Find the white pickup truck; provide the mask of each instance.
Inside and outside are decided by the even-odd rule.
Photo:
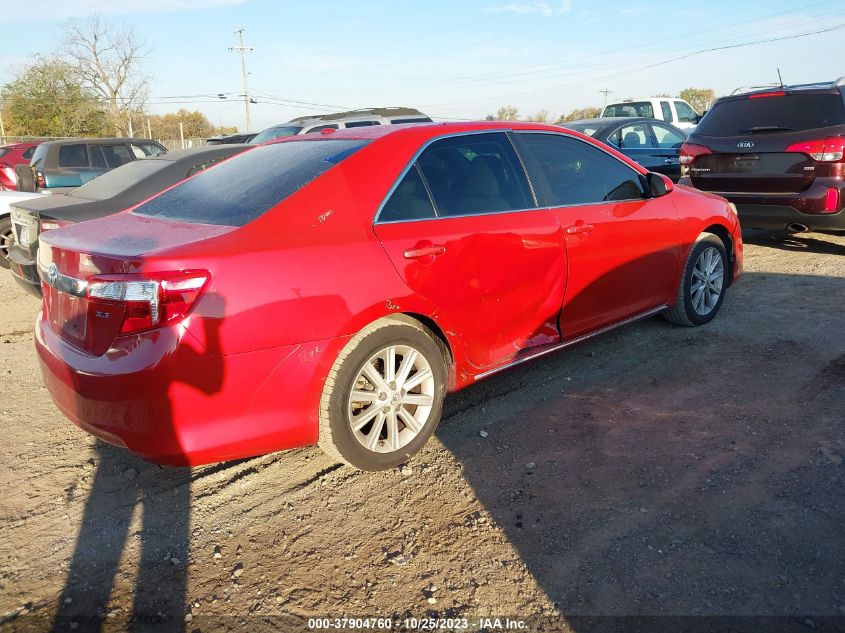
[[[654,97],[643,99],[612,103],[605,106],[600,117],[638,117],[653,118],[665,121],[672,124],[681,129],[688,131],[696,126],[701,117],[686,101],[677,98],[659,97]]]

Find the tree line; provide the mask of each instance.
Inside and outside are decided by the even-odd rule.
[[[81,20],[70,20],[65,26],[57,48],[53,51],[36,56],[16,74],[14,78],[0,88],[0,112],[6,134],[10,136],[57,137],[90,136],[127,136],[132,132],[137,136],[146,136],[148,127],[153,138],[179,138],[181,121],[185,137],[201,137],[237,132],[237,127],[215,127],[202,112],[183,109],[163,115],[149,114],[146,110],[150,81],[142,63],[150,52],[133,28],[118,28],[98,15]]]

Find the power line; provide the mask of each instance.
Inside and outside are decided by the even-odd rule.
[[[845,22],[830,27],[802,33],[794,34],[754,41],[705,48],[634,68],[612,73],[598,77],[594,77],[589,80],[556,85],[533,90],[512,93],[456,102],[432,104],[436,107],[474,103],[496,99],[506,99],[517,96],[533,95],[586,84],[657,67],[706,53],[751,46],[799,38],[845,29]]]

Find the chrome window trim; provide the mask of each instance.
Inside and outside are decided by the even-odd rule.
[[[407,174],[415,165],[422,153],[433,143],[445,139],[483,134],[504,133],[516,155],[529,187],[529,191],[534,198],[534,203],[538,203],[533,191],[533,186],[530,178],[525,170],[519,151],[515,147],[512,140],[508,137],[508,133],[514,131],[508,128],[491,129],[455,132],[434,137],[426,141],[413,155],[410,161],[401,172],[390,188],[380,204],[374,217],[373,224],[392,224],[404,222],[414,222],[469,217],[476,217],[494,214],[511,213],[548,208],[537,206],[525,209],[510,210],[486,213],[477,213],[442,216],[438,213],[436,202],[431,195],[431,201],[435,211],[435,217],[431,218],[403,219],[396,220],[380,221],[380,217],[384,207]],[[422,179],[428,191],[428,184],[423,175]]]

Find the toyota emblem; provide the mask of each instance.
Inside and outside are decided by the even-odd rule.
[[[49,267],[47,271],[47,280],[50,285],[54,285],[58,279],[59,275],[58,269],[55,263],[52,263]]]

